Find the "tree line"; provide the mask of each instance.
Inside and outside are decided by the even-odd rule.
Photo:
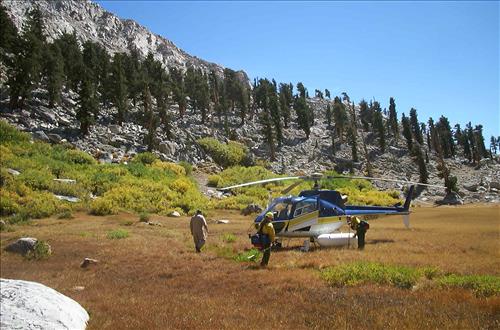
[[[102,109],[114,110],[114,122],[120,125],[128,119],[131,107],[142,108],[138,119],[147,130],[146,141],[149,151],[155,147],[155,136],[158,129],[163,131],[168,139],[172,139],[171,123],[174,119],[168,110],[174,104],[178,107],[177,118],[181,118],[189,111],[200,115],[202,123],[212,123],[215,117],[219,126],[230,136],[230,116],[238,116],[240,126],[256,118],[262,126],[262,134],[269,147],[270,159],[275,160],[277,151],[283,145],[284,131],[293,123],[309,138],[315,118],[314,109],[308,104],[309,95],[306,87],[301,83],[278,83],[273,79],[255,79],[251,85],[240,73],[226,68],[222,73],[213,71],[208,72],[192,67],[182,70],[172,67],[167,68],[150,53],[143,59],[137,49],[130,49],[129,53],[109,54],[101,44],[90,41],[80,43],[76,35],[65,33],[49,43],[45,35],[42,13],[36,8],[29,12],[23,28],[19,32],[8,16],[4,7],[0,5],[0,21],[3,31],[0,35],[0,58],[7,68],[7,82],[11,109],[23,108],[32,96],[34,88],[42,87],[47,90],[49,108],[61,103],[63,91],[77,93],[77,116],[82,134],[87,134]],[[325,101],[326,124],[331,138],[331,148],[333,156],[339,144],[347,143],[351,147],[353,163],[359,161],[359,144],[366,150],[365,134],[373,134],[382,153],[391,145],[397,145],[402,135],[409,153],[413,156],[420,170],[420,182],[427,182],[428,176],[426,165],[429,161],[429,154],[435,154],[443,165],[444,159],[456,156],[459,152],[472,163],[477,164],[482,158],[491,157],[500,150],[500,137],[491,137],[489,151],[485,146],[482,125],[473,125],[469,122],[463,129],[457,123],[452,130],[448,119],[442,115],[435,123],[432,117],[426,122],[419,122],[416,108],[410,109],[408,117],[404,112],[399,120],[394,97],[389,98],[388,111],[376,100],[362,100],[356,105],[346,93],[333,97],[328,89],[323,91],[316,89],[314,96]]]

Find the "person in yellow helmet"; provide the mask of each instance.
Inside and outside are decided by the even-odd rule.
[[[274,216],[272,212],[267,212],[264,218],[261,222],[259,226],[258,231],[262,238],[263,252],[263,256],[261,262],[261,267],[266,267],[269,261],[271,252],[271,244],[275,239],[275,231],[272,222]]]
[[[365,236],[366,232],[369,228],[369,224],[365,221],[361,220],[357,217],[352,217],[348,216],[347,221],[350,226],[355,232],[354,238],[355,237],[359,238],[358,239],[358,248],[359,250],[363,250],[365,245]]]

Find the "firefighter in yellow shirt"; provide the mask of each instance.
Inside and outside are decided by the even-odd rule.
[[[261,262],[261,267],[266,267],[269,261],[270,256],[271,252],[271,245],[273,241],[274,243],[275,237],[275,231],[272,222],[274,216],[272,212],[268,212],[260,223],[258,231],[262,238],[263,252],[263,256]]]

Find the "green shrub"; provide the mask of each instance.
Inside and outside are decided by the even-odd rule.
[[[142,222],[148,222],[150,219],[150,215],[148,213],[144,212],[143,212],[139,214],[139,221]]]
[[[408,267],[385,265],[369,262],[355,262],[357,263],[348,264],[327,268],[321,271],[322,277],[329,283],[334,286],[353,286],[365,283],[386,284],[390,284],[400,288],[408,289],[415,285],[421,274],[417,270]]]
[[[233,257],[234,260],[240,262],[255,262],[260,259],[261,253],[260,251],[254,248],[250,249],[250,250],[238,253],[238,254]]]
[[[469,289],[473,291],[477,296],[482,296],[487,297],[495,295],[500,295],[500,277],[492,275],[461,275],[451,274],[442,277],[438,279],[438,283],[442,286],[447,287],[456,287],[460,288]]]
[[[197,141],[206,153],[210,155],[216,163],[224,167],[228,167],[237,165],[242,164],[248,151],[246,147],[239,143],[234,141],[230,141],[226,144],[219,142],[217,139],[209,137],[200,139]]]
[[[30,140],[30,136],[26,133],[21,132],[12,126],[8,124],[4,119],[0,120],[0,143],[4,143],[15,142],[13,143],[27,142]]]
[[[121,229],[116,229],[118,230],[114,230],[107,233],[107,238],[110,239],[123,239],[129,237],[129,234],[127,230]]]
[[[3,189],[0,189],[0,216],[9,216],[18,213],[20,209],[19,202],[20,197],[14,192]]]
[[[153,164],[158,158],[157,156],[149,152],[138,153],[133,159],[132,162],[137,162],[147,165]]]
[[[48,190],[52,183],[54,178],[51,172],[45,170],[31,169],[27,169],[18,176],[21,181],[29,187],[33,189],[40,190]]]
[[[93,215],[102,216],[106,215],[115,214],[117,211],[117,209],[110,200],[103,198],[99,198],[94,200],[91,204],[89,212]]]
[[[186,171],[184,167],[179,164],[180,165],[173,163],[169,162],[165,162],[158,160],[157,160],[152,163],[152,167],[160,169],[169,171],[176,175],[177,176],[184,176],[186,175]]]
[[[58,218],[59,219],[73,219],[74,217],[72,213],[71,209],[64,209],[63,211],[59,213]]]
[[[37,241],[34,247],[33,251],[30,251],[24,256],[28,259],[33,260],[31,259],[39,260],[48,258],[52,253],[50,245],[47,242],[40,240],[38,241]]]
[[[28,218],[37,219],[48,217],[56,213],[61,202],[54,197],[51,193],[43,192],[33,192],[32,194],[24,198],[23,208],[22,211]]]
[[[193,167],[191,164],[185,161],[181,161],[177,164],[181,166],[185,169],[185,175],[189,176],[190,175],[191,175]]]
[[[64,156],[63,160],[70,163],[86,165],[92,165],[97,163],[95,159],[90,155],[82,151],[78,150],[67,150]]]
[[[227,243],[234,243],[236,240],[236,236],[234,234],[230,233],[226,233],[222,235],[222,240]]]

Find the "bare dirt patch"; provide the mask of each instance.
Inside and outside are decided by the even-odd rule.
[[[2,249],[12,240],[24,236],[32,236],[50,242],[54,254],[46,260],[30,261],[2,250],[0,277],[37,281],[54,288],[79,302],[90,314],[89,329],[115,329],[134,328],[153,329],[176,328],[320,328],[447,328],[451,329],[496,328],[500,326],[500,297],[477,298],[470,291],[455,289],[446,290],[433,287],[414,291],[385,286],[367,285],[348,288],[333,288],[320,278],[318,270],[325,267],[358,260],[412,266],[436,266],[443,271],[464,274],[500,274],[500,254],[499,245],[500,207],[496,205],[428,208],[416,208],[412,216],[412,230],[405,230],[399,218],[382,218],[371,222],[365,252],[349,249],[315,249],[307,254],[297,251],[303,240],[284,241],[285,250],[271,254],[270,269],[257,269],[250,264],[237,262],[217,255],[221,248],[235,252],[251,248],[246,233],[253,219],[228,211],[215,213],[209,217],[210,235],[208,245],[202,254],[195,254],[188,228],[189,219],[152,216],[151,221],[159,222],[163,226],[150,226],[138,223],[138,215],[126,214],[102,217],[77,214],[70,220],[46,219],[12,227],[13,231],[0,233],[0,245]],[[107,232],[124,229],[130,235],[122,239],[108,239]],[[84,268],[79,267],[84,257],[96,258],[100,263]],[[223,234],[232,233],[237,241],[230,243],[224,242]],[[230,219],[230,224],[216,224],[210,220]]]

